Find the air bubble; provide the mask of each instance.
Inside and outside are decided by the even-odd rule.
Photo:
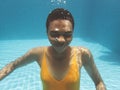
[[[50,2],[53,4],[66,4],[66,0],[51,0]]]

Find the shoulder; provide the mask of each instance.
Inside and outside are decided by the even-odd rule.
[[[90,59],[91,61],[92,55],[91,51],[87,48],[86,47],[82,47],[78,46],[77,49],[80,54],[82,62],[84,63],[85,62],[89,62]]]
[[[78,45],[77,49],[81,54],[83,56],[90,56],[91,54],[91,52],[88,48],[79,46]]]
[[[81,46],[75,46],[73,47],[74,46],[71,47],[74,52],[74,50],[78,52],[76,53],[80,53],[82,55],[90,55],[91,53],[91,52],[88,48]]]
[[[76,52],[74,51],[78,52],[76,53],[82,56],[85,55],[90,56],[91,55],[91,51],[87,48],[82,46],[75,46],[70,48],[72,48],[72,51]]]
[[[39,65],[41,66],[41,61],[44,54],[45,49],[49,47],[36,47],[29,50],[29,51],[31,55],[31,56],[35,57],[36,60]]]
[[[81,59],[84,66],[89,63],[89,64],[93,62],[93,57],[91,51],[87,48],[83,47],[79,47],[79,49],[81,52]]]
[[[44,49],[47,47],[35,47],[31,49],[30,49],[27,53],[31,56],[41,57],[44,51]]]

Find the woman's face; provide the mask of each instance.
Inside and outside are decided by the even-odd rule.
[[[73,28],[71,22],[69,20],[59,19],[58,20],[54,20],[51,22],[50,23],[48,29],[48,37],[50,42],[56,51],[59,53],[63,52],[69,44],[71,42],[73,33]]]

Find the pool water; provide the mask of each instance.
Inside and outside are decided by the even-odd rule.
[[[85,41],[79,38],[74,38],[71,44],[71,46],[84,46],[90,49],[94,57],[95,61],[95,62],[102,77],[106,85],[107,89],[108,90],[119,90],[120,80],[120,61],[119,63],[120,56],[119,56],[103,46],[98,43]],[[0,82],[0,90],[42,90],[42,83],[40,79],[40,69],[37,63],[35,62],[20,68],[19,68],[14,71],[8,76],[1,81]],[[47,39],[41,39],[39,40],[1,40],[0,43],[0,69],[10,62],[14,60],[22,55],[30,49],[34,47],[51,45]],[[81,77],[80,90],[95,90],[95,88],[94,84],[91,79],[83,68],[82,67],[81,73]]]

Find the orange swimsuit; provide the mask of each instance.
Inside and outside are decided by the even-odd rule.
[[[72,58],[72,62],[67,73],[63,79],[61,80],[56,80],[50,73],[48,69],[48,67],[46,61],[45,51],[44,49],[43,61],[42,59],[41,70],[41,78],[43,85],[43,90],[79,90],[80,83],[80,79],[79,68],[77,64],[77,59],[76,61],[77,57],[76,52],[74,52],[74,54]]]

